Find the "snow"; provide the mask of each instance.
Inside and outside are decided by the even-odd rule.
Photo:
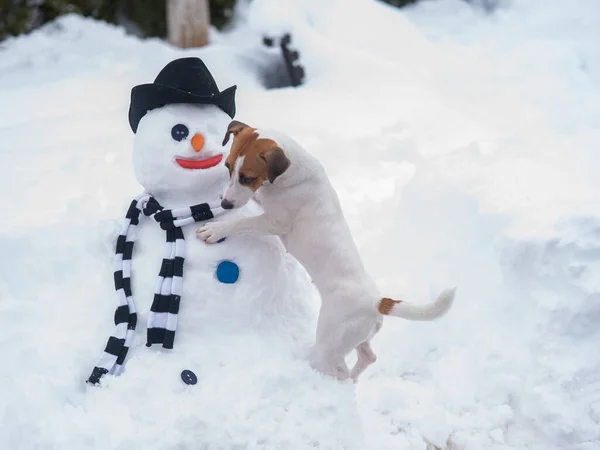
[[[425,1],[401,11],[370,0],[252,0],[229,33],[213,33],[215,44],[203,49],[178,50],[157,39],[139,40],[112,26],[70,15],[35,33],[0,43],[0,206],[5,213],[0,220],[0,359],[0,449],[140,448],[333,449],[485,449],[588,450],[600,448],[600,366],[598,359],[600,304],[600,219],[597,179],[600,107],[600,8],[595,0],[504,0],[492,16],[459,0]],[[386,295],[416,302],[431,300],[443,287],[459,285],[454,307],[446,317],[430,324],[388,319],[372,345],[379,358],[355,386],[330,380],[310,371],[302,357],[314,330],[292,318],[288,332],[264,327],[219,331],[223,317],[192,315],[200,321],[171,353],[139,346],[130,354],[126,372],[97,389],[84,384],[113,326],[112,258],[105,244],[114,220],[122,216],[130,199],[141,191],[132,168],[133,137],[126,118],[131,86],[151,81],[169,60],[186,55],[202,56],[222,89],[237,83],[237,120],[280,129],[300,141],[324,163],[338,192],[365,263]],[[260,48],[260,33],[289,30],[306,66],[307,82],[304,87],[265,91],[260,82],[274,51]],[[186,387],[178,377],[182,369],[194,370],[200,382]],[[245,302],[232,294],[232,304]]]

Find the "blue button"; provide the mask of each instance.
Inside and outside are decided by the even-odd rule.
[[[226,240],[226,237],[220,239],[216,242],[219,243],[220,243]]]
[[[239,275],[240,271],[238,265],[231,261],[226,260],[221,262],[217,267],[216,272],[216,276],[219,281],[223,283],[230,284],[235,283],[239,279]]]

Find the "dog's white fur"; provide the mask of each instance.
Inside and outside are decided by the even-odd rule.
[[[228,235],[244,233],[278,235],[287,249],[306,269],[319,291],[322,301],[317,327],[316,340],[309,362],[313,368],[342,380],[351,377],[354,381],[377,358],[370,346],[370,340],[382,327],[383,317],[378,308],[383,298],[374,282],[366,272],[344,217],[338,197],[319,161],[288,136],[272,130],[256,130],[260,137],[274,140],[290,161],[290,167],[272,183],[266,182],[256,191],[255,197],[265,210],[263,215],[238,220],[207,223],[198,230],[197,237],[211,244]],[[451,306],[455,295],[455,289],[449,289],[442,292],[434,302],[427,305],[413,305],[400,301],[389,311],[390,315],[412,320],[432,320],[445,314]],[[236,183],[241,163],[234,166],[230,183],[223,198],[239,207],[250,199],[247,188]],[[355,348],[359,359],[351,371],[346,366],[345,357]]]

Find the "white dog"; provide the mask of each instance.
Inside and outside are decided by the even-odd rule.
[[[275,131],[257,130],[234,120],[228,128],[222,145],[227,143],[231,134],[235,137],[226,164],[230,172],[230,181],[222,200],[222,206],[227,209],[241,207],[254,196],[264,209],[264,214],[238,220],[206,223],[197,232],[197,237],[209,243],[214,243],[226,236],[243,233],[279,235],[287,249],[305,268],[313,280],[323,300],[317,326],[316,342],[309,361],[313,368],[342,380],[351,377],[354,381],[376,358],[369,341],[382,327],[383,315],[390,315],[412,320],[432,320],[445,314],[451,306],[455,295],[455,288],[443,291],[433,303],[420,306],[382,297],[376,285],[366,272],[344,217],[337,195],[320,163],[291,138]],[[346,367],[345,358],[355,348],[359,357],[351,371]]]

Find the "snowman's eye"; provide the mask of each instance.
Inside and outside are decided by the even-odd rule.
[[[189,130],[185,125],[181,124],[178,124],[172,127],[171,134],[172,138],[177,141],[181,141],[186,138],[189,134]]]

